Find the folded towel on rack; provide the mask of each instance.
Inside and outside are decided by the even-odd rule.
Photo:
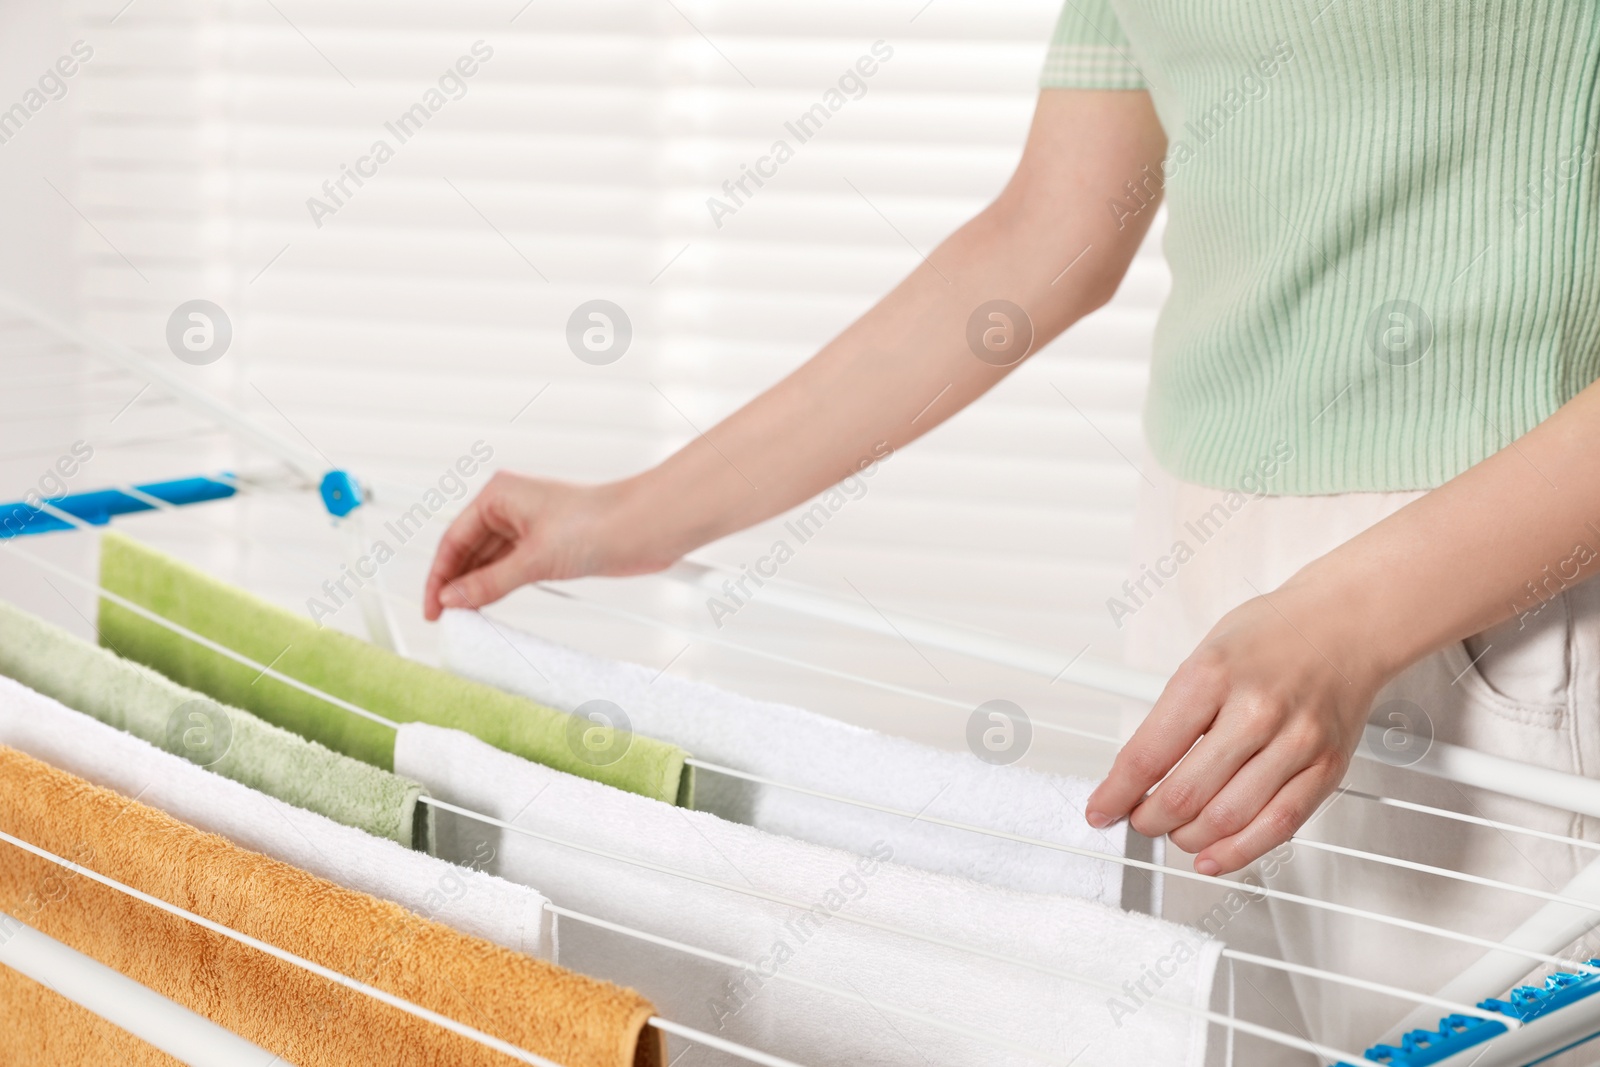
[[[388,900],[459,931],[541,959],[556,959],[554,922],[537,890],[485,873],[496,840],[489,827],[475,838],[462,839],[460,830],[453,827],[452,852],[458,863],[435,859],[245,787],[71,709],[8,678],[0,677],[0,743],[164,812],[188,824],[351,889]]]
[[[664,1050],[659,1032],[646,1026],[654,1007],[637,993],[459,933],[441,924],[248,850],[7,747],[0,747],[0,826],[5,832],[117,881],[570,1067],[659,1067]],[[505,1055],[341,985],[203,928],[6,843],[0,843],[0,908],[295,1064],[506,1064]]]
[[[410,660],[277,607],[124,536],[108,531],[101,538],[101,585],[105,589],[289,677],[395,722],[422,721],[464,730],[506,751],[626,790],[670,802],[692,798],[692,779],[681,748],[634,734],[619,757],[594,759],[583,744],[589,721]],[[102,642],[182,683],[344,754],[392,771],[394,730],[249,668],[110,600],[99,601],[99,629]]]
[[[1204,1064],[1206,1022],[1150,999],[1155,996],[1192,1008],[1207,1008],[1221,945],[1195,930],[1072,897],[1025,893],[898,865],[901,835],[891,828],[862,855],[821,847],[611,789],[504,754],[461,732],[412,723],[401,727],[396,745],[396,766],[427,784],[433,796],[579,848],[503,830],[493,868],[508,879],[533,881],[558,906],[744,961],[753,971],[690,956],[563,916],[562,957],[565,964],[646,990],[674,1019],[800,1062],[909,1067],[1038,1063],[1016,1046],[1077,1067]],[[449,854],[464,816],[438,812],[439,848]],[[971,952],[863,924],[887,924],[981,951]],[[1005,1043],[999,1047],[950,1030],[949,1025],[991,1034]],[[864,997],[923,1016],[912,1018],[850,999]],[[842,997],[787,980],[823,983],[844,991]],[[1096,988],[1064,977],[1062,972],[1110,984]],[[684,879],[616,856],[688,874]],[[1031,968],[995,959],[994,954],[1030,962]]]
[[[1126,823],[1101,832],[1086,825],[1083,808],[1094,782],[983,762],[964,752],[950,752],[862,728],[793,706],[764,702],[627,663],[595,658],[492,621],[474,611],[452,610],[441,620],[444,665],[465,675],[569,711],[590,700],[608,700],[622,709],[635,731],[682,745],[698,758],[788,784],[1077,848],[1123,855]],[[1070,894],[1119,906],[1125,876],[1147,887],[1151,876],[1110,863],[922,821],[909,825],[905,818],[699,770],[694,807],[762,829],[857,852],[893,832],[897,862],[1026,891]]]
[[[242,710],[218,704],[141,665],[115,655],[0,600],[0,674],[159,747],[209,767],[213,772],[289,803],[409,847],[427,849],[431,810],[416,803],[422,789],[418,784],[271,725]]]

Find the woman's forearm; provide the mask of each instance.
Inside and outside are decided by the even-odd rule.
[[[1302,570],[1281,591],[1292,600],[1315,589],[1324,601],[1332,589],[1343,590],[1347,612],[1364,620],[1371,641],[1364,642],[1383,676],[1390,676],[1436,649],[1479,632],[1511,616],[1534,612],[1564,589],[1600,571],[1600,383],[1589,387],[1526,435]]]
[[[1012,365],[1112,296],[1155,213],[1165,138],[1147,92],[1044,90],[1018,171],[997,201],[937,248],[905,281],[804,365],[649,472],[617,482],[586,487],[500,471],[442,537],[424,591],[424,611],[431,620],[447,607],[482,607],[528,582],[599,574],[626,575],[657,571],[702,544],[780,513],[926,432],[993,386]],[[967,338],[975,313],[997,299],[1019,306],[1024,314],[979,322],[998,341],[1004,330],[1032,329],[1032,345],[973,349]],[[1144,190],[1140,212],[1108,208],[1126,201],[1134,182]]]
[[[1111,297],[1149,224],[1155,206],[1118,226],[1105,203],[1145,166],[1159,163],[1165,143],[1145,93],[1045,93],[1021,166],[1002,197],[945,241],[892,292],[801,367],[652,470],[625,483],[628,516],[671,557],[786,510],[933,428],[997,383],[1010,370],[1003,356],[980,360],[969,343],[969,321],[980,306],[1000,298],[1023,308],[1028,319],[1009,326],[1032,331],[1034,350]]]

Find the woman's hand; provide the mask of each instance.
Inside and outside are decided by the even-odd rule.
[[[1237,870],[1288,839],[1340,781],[1378,690],[1416,660],[1517,614],[1538,609],[1550,596],[1600,572],[1600,506],[1600,383],[1593,383],[1529,433],[1310,564],[1276,591],[1248,602],[1223,618],[1176,673],[1087,806],[1089,822],[1099,827],[1130,814],[1133,827],[1150,836],[1168,833],[1177,845],[1196,854],[1196,869],[1209,875]]]
[[[629,520],[629,483],[582,486],[502,472],[496,474],[442,537],[424,591],[424,615],[429,620],[437,619],[442,609],[456,607],[476,608],[497,600],[527,582],[595,575],[634,575],[661,570],[678,558],[648,537],[649,525]]]
[[[1150,837],[1166,834],[1183,850],[1197,854],[1195,869],[1204,874],[1219,874],[1240,869],[1289,839],[1342,780],[1375,696],[1395,668],[1368,655],[1371,630],[1350,597],[1331,596],[1303,572],[1277,592],[1248,601],[1221,619],[1173,676],[1152,711],[1116,759],[1111,773],[1090,798],[1086,811],[1091,824],[1100,827],[1130,814],[1132,827]]]

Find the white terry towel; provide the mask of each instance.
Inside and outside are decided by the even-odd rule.
[[[505,830],[493,868],[507,879],[535,881],[556,905],[752,963],[758,972],[701,960],[564,916],[561,928],[562,964],[638,988],[672,1019],[801,1063],[898,1067],[1037,1064],[1038,1060],[783,979],[804,978],[988,1033],[1078,1067],[1203,1064],[1207,1026],[1197,1017],[1149,1001],[1149,993],[1200,1009],[1207,1005],[1221,945],[1194,930],[1076,898],[1025,893],[886,862],[899,854],[903,838],[891,830],[858,855],[775,835],[628,793],[522,760],[461,732],[422,724],[401,725],[395,748],[396,771],[424,783],[434,797],[541,834],[797,902],[802,909]],[[887,924],[1109,982],[1125,990],[1119,995],[1030,969],[852,922],[844,916]],[[449,824],[466,818],[440,809],[438,842],[443,856],[453,847]],[[696,1062],[736,1062],[699,1048]]]
[[[677,744],[699,758],[788,784],[1070,846],[1121,855],[1125,849],[1126,822],[1098,832],[1084,822],[1084,806],[1094,782],[982,762],[968,753],[945,751],[862,728],[792,706],[756,701],[708,685],[665,676],[634,664],[598,659],[507,627],[471,611],[453,610],[444,614],[442,644],[445,666],[468,677],[570,712],[589,700],[606,699],[621,708],[638,734]],[[925,822],[907,826],[907,819],[699,770],[695,807],[766,830],[860,853],[892,832],[899,863],[1026,891],[1069,894],[1113,905],[1122,904],[1122,866]],[[1150,874],[1129,869],[1150,899]]]
[[[0,742],[80,777],[161,810],[193,826],[336,883],[396,903],[420,915],[519,952],[555,960],[555,930],[543,896],[526,885],[511,883],[486,871],[494,859],[491,837],[482,834],[476,842],[455,836],[455,863],[435,858],[272,798],[171,754],[0,675]]]

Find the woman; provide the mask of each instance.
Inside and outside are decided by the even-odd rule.
[[[1389,764],[1437,737],[1580,774],[1600,766],[1600,607],[1585,581],[1600,559],[1600,358],[1600,213],[1593,165],[1600,100],[1600,18],[1592,1],[1234,0],[1231,4],[1068,0],[1056,30],[1025,155],[1002,194],[808,363],[654,469],[616,484],[583,487],[501,473],[446,533],[427,584],[426,610],[487,604],[529,580],[658,571],[694,548],[788,509],[851,473],[881,440],[899,449],[983,394],[1021,357],[968,344],[990,322],[1041,345],[1111,298],[1164,196],[1173,290],[1158,327],[1145,422],[1150,449],[1129,618],[1135,661],[1176,673],[1090,802],[1094,826],[1126,818],[1145,835],[1167,834],[1207,875],[1238,871],[1291,838],[1343,781],[1569,833],[1588,828],[1554,813],[1420,781],[1395,767],[1350,768],[1369,714],[1401,737]],[[1275,905],[1223,932],[1226,939],[1277,938],[1286,956],[1429,991],[1478,955],[1475,949]],[[1313,827],[1333,840],[1456,867],[1492,861],[1499,875],[1557,889],[1587,857],[1534,839],[1483,842],[1452,824],[1413,820],[1340,796]],[[1532,904],[1298,849],[1277,877],[1291,889],[1500,938]],[[1314,1037],[1362,1048],[1399,1017],[1395,1004],[1297,978],[1298,1005]],[[1202,516],[1219,535],[1174,551]]]

